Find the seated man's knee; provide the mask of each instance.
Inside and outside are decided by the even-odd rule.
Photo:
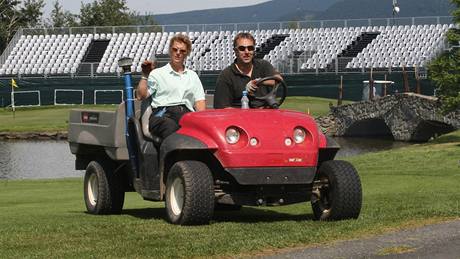
[[[172,119],[167,117],[156,117],[152,116],[150,120],[149,127],[149,129],[152,134],[153,135],[158,136],[164,139],[165,138],[170,135],[176,131],[180,128],[178,124]]]

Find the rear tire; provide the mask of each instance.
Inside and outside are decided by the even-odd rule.
[[[84,198],[87,211],[92,214],[120,214],[123,207],[125,194],[122,183],[122,177],[118,174],[114,172],[114,167],[112,163],[105,161],[104,162],[98,161],[92,161],[87,165],[84,181]]]
[[[191,225],[208,224],[213,215],[214,207],[214,190],[213,179],[210,170],[204,163],[197,161],[181,161],[175,163],[171,168],[167,177],[165,206],[168,221],[174,224],[185,225]]]
[[[358,218],[359,216],[362,204],[362,190],[359,176],[355,168],[350,163],[345,161],[332,160],[322,163],[316,176],[311,199],[312,208],[314,213],[314,218],[317,220],[341,220],[345,219]]]

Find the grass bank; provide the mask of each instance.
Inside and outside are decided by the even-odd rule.
[[[2,122],[0,125],[0,132],[44,132],[67,131],[67,126],[69,115],[69,110],[78,108],[110,110],[116,109],[116,105],[72,105],[70,106],[47,106],[28,108],[23,107],[17,108],[14,114],[10,108],[6,109],[0,109],[0,121]]]
[[[70,110],[76,108],[93,109],[114,110],[118,106],[112,105],[75,105],[70,106],[46,106],[34,108],[18,108],[13,116],[11,109],[0,109],[0,132],[44,132],[48,131],[52,132],[61,131],[67,131],[67,124]],[[288,97],[282,107],[284,109],[291,109],[305,112],[309,111],[314,116],[324,115],[328,113],[329,109],[329,103],[335,100],[321,98],[309,97]]]
[[[413,145],[405,148],[357,156],[347,159],[355,165],[361,177],[363,188],[363,208],[359,219],[336,222],[318,222],[312,220],[312,212],[309,203],[278,207],[244,207],[240,212],[217,212],[210,225],[189,227],[171,225],[165,222],[163,204],[144,201],[135,193],[128,193],[122,215],[98,216],[86,215],[82,196],[82,179],[46,180],[0,181],[0,254],[0,258],[46,257],[67,258],[96,257],[113,258],[132,257],[136,258],[218,257],[225,256],[229,257],[269,253],[281,248],[304,246],[372,235],[392,230],[460,217],[460,166],[460,130],[426,144]]]

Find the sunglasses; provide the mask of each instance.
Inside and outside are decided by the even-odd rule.
[[[187,50],[177,48],[173,47],[172,48],[172,52],[175,53],[180,52],[180,54],[186,54],[187,52]]]
[[[235,48],[242,52],[246,50],[247,49],[249,51],[254,51],[255,49],[255,47],[251,45],[252,46],[239,46]]]

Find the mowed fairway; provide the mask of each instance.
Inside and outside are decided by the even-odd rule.
[[[440,138],[435,142],[411,146],[406,148],[357,156],[347,159],[356,166],[361,177],[363,188],[363,209],[359,219],[336,222],[318,222],[312,220],[312,212],[309,203],[278,207],[244,207],[240,212],[217,212],[210,225],[188,227],[171,225],[165,222],[164,204],[144,201],[135,193],[128,193],[122,215],[98,216],[86,214],[82,196],[82,179],[46,180],[0,181],[0,258],[50,257],[59,258],[136,258],[219,257],[224,256],[229,257],[272,253],[280,248],[306,246],[338,240],[354,238],[460,217],[460,130]]]
[[[117,106],[115,105],[71,105],[67,106],[47,106],[23,108],[17,108],[14,114],[11,109],[0,109],[0,132],[33,132],[56,131],[67,131],[69,112],[72,109],[85,109],[108,110],[115,110]]]

